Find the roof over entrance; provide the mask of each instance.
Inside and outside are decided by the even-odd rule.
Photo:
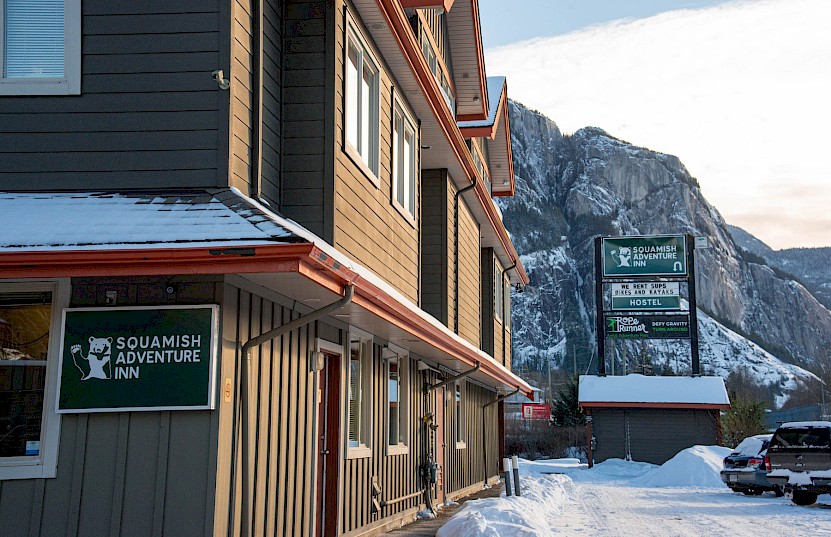
[[[723,379],[719,377],[697,377],[645,376],[637,373],[624,376],[580,376],[578,397],[579,405],[585,408],[599,407],[662,408],[729,408],[730,404]]]
[[[354,285],[354,299],[342,312],[348,323],[458,372],[480,362],[481,368],[471,377],[489,386],[531,394],[531,387],[491,357],[444,326],[372,272],[358,264],[298,224],[275,213],[266,206],[232,189],[146,192],[0,193],[0,279],[22,279],[63,277],[195,274],[235,274],[315,309],[344,295],[345,286]]]

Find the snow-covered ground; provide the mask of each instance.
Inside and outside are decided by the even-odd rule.
[[[571,536],[751,536],[831,536],[831,497],[824,494],[814,506],[798,507],[785,498],[776,498],[771,492],[760,496],[747,496],[730,491],[720,480],[721,460],[732,450],[714,446],[696,446],[683,451],[662,466],[619,460],[609,460],[589,468],[573,459],[520,462],[522,497],[501,497],[470,501],[438,531],[437,537],[522,537]]]

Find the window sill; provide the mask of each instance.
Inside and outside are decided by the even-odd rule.
[[[466,442],[456,442],[455,445],[455,449],[459,449],[459,450],[463,449],[467,449],[467,447]]]
[[[392,206],[396,209],[399,214],[415,229],[417,229],[417,222],[415,217],[409,213],[409,211],[402,207],[395,198],[392,198],[391,201]]]
[[[387,455],[390,456],[406,455],[409,454],[409,447],[403,443],[398,445],[387,445]]]
[[[56,468],[52,467],[50,468],[43,464],[40,460],[34,461],[22,459],[18,459],[17,461],[11,460],[0,463],[0,481],[8,480],[53,478],[56,477]]]
[[[380,179],[370,168],[358,151],[349,141],[344,141],[343,151],[352,162],[366,177],[376,188],[380,188]]]
[[[80,84],[68,79],[4,79],[0,81],[0,96],[45,96],[80,95]]]
[[[372,454],[372,449],[366,446],[363,445],[355,447],[348,447],[346,453],[346,460],[359,459],[370,458]]]

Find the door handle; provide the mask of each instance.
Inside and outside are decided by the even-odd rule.
[[[323,450],[322,449],[320,453],[323,455],[328,455],[330,452],[330,450],[326,449]]]

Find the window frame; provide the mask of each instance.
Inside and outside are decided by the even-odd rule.
[[[345,383],[346,424],[344,439],[347,459],[371,457],[373,390],[373,368],[375,349],[372,335],[354,328],[350,328],[347,342],[344,379]],[[350,436],[352,432],[350,424],[351,407],[350,403],[352,346],[356,339],[361,349],[360,370],[360,402],[358,432],[359,436],[357,440],[351,440]]]
[[[401,455],[409,453],[410,437],[409,433],[410,391],[409,356],[405,350],[394,349],[391,345],[387,347],[391,356],[385,358],[384,370],[385,374],[385,420],[384,435],[387,455]],[[395,444],[390,442],[391,427],[390,412],[390,395],[389,384],[390,366],[391,362],[397,362],[398,370],[398,432],[399,442]]]
[[[5,69],[5,22],[4,17],[6,0],[0,0],[0,96],[16,96],[77,95],[81,93],[81,0],[64,0],[64,78],[8,78],[4,77]]]
[[[381,113],[381,83],[382,73],[379,62],[352,16],[347,14],[347,22],[344,35],[343,90],[343,110],[342,121],[343,150],[376,187],[380,187],[380,168],[381,142],[380,137]],[[366,158],[362,153],[364,147],[356,147],[350,137],[350,125],[352,91],[350,87],[350,51],[353,49],[357,51],[357,63],[356,67],[358,96],[356,96],[354,117],[358,122],[356,133],[358,145],[368,144]],[[363,74],[365,64],[373,74],[370,90],[371,94],[367,102],[367,118],[368,128],[366,132],[368,140],[362,141],[363,122]]]
[[[399,97],[393,99],[390,143],[391,191],[390,199],[394,207],[415,227],[419,208],[418,200],[420,177],[419,147],[420,141],[420,133],[413,115]],[[410,149],[410,181],[404,184],[402,190],[404,199],[400,201],[398,197],[399,181],[404,180],[399,175],[399,171],[404,172],[403,165],[400,161],[405,148],[405,137],[408,132],[412,134],[412,141]],[[400,116],[401,131],[399,135],[396,123]]]
[[[506,330],[510,331],[512,326],[511,305],[511,284],[506,270],[503,274],[503,324]]]
[[[504,302],[504,291],[503,287],[504,279],[503,272],[497,259],[494,259],[493,264],[494,275],[493,279],[494,291],[494,295],[493,300],[494,306],[493,310],[495,319],[502,322],[502,311],[504,307],[503,300]]]
[[[453,430],[455,449],[466,449],[466,420],[465,405],[467,397],[467,383],[465,378],[454,382],[454,389],[452,393],[454,409],[453,414]]]
[[[61,350],[63,345],[62,326],[63,309],[69,306],[71,285],[68,279],[55,280],[7,280],[0,283],[0,293],[43,291],[52,293],[50,328],[43,403],[40,448],[38,456],[6,458],[0,458],[0,480],[55,478],[57,474],[57,467],[60,438],[61,415],[56,412],[57,400],[57,390]]]

